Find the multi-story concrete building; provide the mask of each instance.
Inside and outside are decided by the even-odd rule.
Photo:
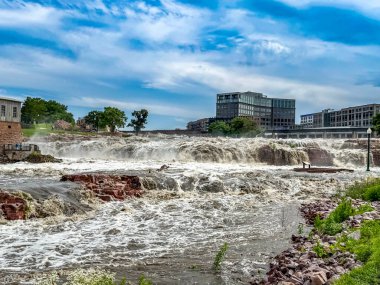
[[[367,104],[369,105],[364,105],[345,108],[336,111],[330,109],[317,113],[305,115],[301,115],[301,126],[305,128],[335,127],[362,127],[367,128],[372,126],[372,118],[380,113],[380,104]]]
[[[321,112],[303,115],[301,115],[301,121],[300,123],[303,128],[313,128],[330,127],[331,125],[330,120],[330,116],[332,112],[335,112],[331,109],[326,109],[322,111]]]
[[[21,103],[20,101],[8,98],[0,98],[0,145],[20,143],[22,140],[21,123]]]
[[[265,129],[278,128],[292,128],[295,124],[295,99],[285,99],[269,98],[261,93],[251,92],[247,92],[238,92],[217,94],[216,111],[216,119],[222,120],[231,119],[235,117],[250,117],[257,122],[259,126]]]

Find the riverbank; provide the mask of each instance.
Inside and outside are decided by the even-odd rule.
[[[276,256],[272,262],[264,280],[254,280],[250,284],[315,285],[333,284],[338,285],[348,285],[361,284],[365,285],[380,284],[380,184],[380,179],[371,179],[361,183],[356,183],[348,188],[345,192],[330,200],[323,200],[302,205],[300,210],[305,220],[307,226],[312,228],[305,228],[300,224],[298,235],[292,235],[292,247]]]

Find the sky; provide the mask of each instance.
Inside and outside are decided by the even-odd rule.
[[[124,110],[130,119],[132,110],[147,108],[150,114],[147,129],[164,129],[185,128],[188,121],[215,116],[216,94],[221,92],[244,91],[260,92],[271,97],[296,99],[296,121],[300,115],[319,111],[328,108],[339,108],[370,103],[380,103],[380,1],[376,0],[192,0],[122,0],[118,1],[104,0],[0,0],[0,96],[16,98],[22,100],[28,96],[56,100],[66,105],[76,118],[82,117],[92,110],[101,110],[106,106],[113,106]]]

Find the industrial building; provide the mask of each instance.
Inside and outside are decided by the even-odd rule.
[[[21,122],[21,102],[10,98],[0,98],[0,145],[20,143],[22,141]]]
[[[302,128],[312,128],[335,127],[354,127],[365,128],[372,127],[372,118],[380,113],[380,104],[369,104],[365,105],[357,106],[345,108],[338,110],[327,109],[317,113],[309,114],[305,115],[301,115],[301,121],[300,123]]]

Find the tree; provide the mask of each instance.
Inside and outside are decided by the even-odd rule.
[[[105,107],[103,111],[99,122],[101,127],[109,126],[111,132],[115,132],[117,127],[120,128],[120,127],[124,127],[127,120],[127,118],[124,111],[119,110],[118,108],[112,107]]]
[[[46,101],[40,98],[35,98],[27,97],[23,104],[22,108],[21,109],[21,120],[22,122],[27,124],[40,123],[45,121],[46,112],[47,110],[45,102],[47,102]]]
[[[247,117],[235,117],[231,122],[230,124],[231,128],[231,132],[232,134],[241,135],[250,133],[251,134],[256,134],[259,130],[257,123],[251,119]]]
[[[98,131],[99,131],[99,126],[104,125],[103,123],[102,125],[101,119],[104,117],[103,112],[95,110],[94,111],[90,111],[84,118],[86,124],[90,125]]]
[[[72,124],[76,123],[75,122],[73,115],[73,114],[68,112],[67,110],[67,106],[64,105],[58,102],[53,100],[48,100],[50,101],[45,101],[46,111],[45,117],[45,121],[49,123],[52,123],[58,120],[63,120]]]
[[[35,98],[27,97],[22,106],[21,111],[21,121],[26,124],[39,123],[45,122],[46,123],[52,123],[58,120],[63,120],[72,124],[76,123],[75,122],[73,114],[68,112],[66,106],[56,101],[52,100],[47,101],[43,99],[39,98]]]
[[[372,124],[374,128],[378,135],[379,133],[380,135],[380,113],[378,114],[374,117],[373,116],[373,120]]]
[[[227,135],[229,134],[231,130],[230,125],[223,121],[215,121],[209,125],[208,131],[213,134],[216,135]]]
[[[147,123],[148,112],[146,109],[142,109],[139,111],[135,111],[131,114],[136,118],[134,119],[132,119],[130,123],[128,125],[129,127],[133,127],[137,135],[141,130],[141,129],[145,128],[145,124]]]

